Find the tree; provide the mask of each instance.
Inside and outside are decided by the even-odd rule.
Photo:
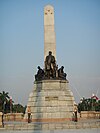
[[[24,107],[20,104],[14,104],[13,107],[13,112],[16,113],[25,113],[26,106]]]
[[[80,103],[78,105],[78,112],[85,111],[100,111],[100,100],[97,100],[99,99],[95,96],[94,98],[94,96],[90,98],[85,98],[81,99]]]
[[[14,104],[14,102],[11,97],[10,97],[8,92],[3,91],[1,92],[0,93],[0,111],[4,113],[8,113],[12,112],[17,113],[25,113],[26,107],[27,106],[24,107],[20,104]]]
[[[2,90],[2,94],[0,91],[0,111],[5,112],[5,109],[6,105],[8,102],[10,98],[8,94],[10,93],[3,91]]]

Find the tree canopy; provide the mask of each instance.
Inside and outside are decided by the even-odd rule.
[[[0,112],[7,113],[13,112],[16,113],[25,113],[26,106],[24,107],[20,104],[14,104],[14,102],[10,97],[8,92],[3,91],[1,92],[0,93]]]
[[[90,98],[85,98],[83,97],[80,101],[80,103],[78,105],[78,112],[85,111],[100,111],[100,100],[95,96],[94,96]]]

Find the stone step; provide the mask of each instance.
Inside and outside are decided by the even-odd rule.
[[[6,124],[4,127],[4,129],[9,130],[54,130],[58,129],[56,130],[63,129],[78,129],[93,128],[100,128],[100,121],[96,122],[72,122],[58,123],[31,123],[27,124],[29,123],[19,124]]]

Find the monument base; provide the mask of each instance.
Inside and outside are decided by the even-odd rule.
[[[66,80],[43,80],[41,81],[35,81],[34,84],[34,88],[32,93],[30,93],[28,103],[26,110],[25,116],[24,117],[24,121],[27,121],[28,119],[28,106],[30,107],[31,111],[31,120],[35,122],[39,121],[40,122],[57,122],[69,120],[72,120],[73,116],[74,106],[74,99],[73,94],[69,88],[68,83],[70,83]]]

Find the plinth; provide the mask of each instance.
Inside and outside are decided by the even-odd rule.
[[[56,122],[61,121],[72,120],[74,108],[74,99],[73,94],[69,88],[68,84],[68,80],[52,80],[48,79],[50,80],[35,81],[34,83],[34,87],[32,92],[30,93],[28,102],[26,112],[24,118],[25,121],[27,121],[28,117],[28,105],[31,109],[31,120],[35,122],[39,121],[40,122]]]

